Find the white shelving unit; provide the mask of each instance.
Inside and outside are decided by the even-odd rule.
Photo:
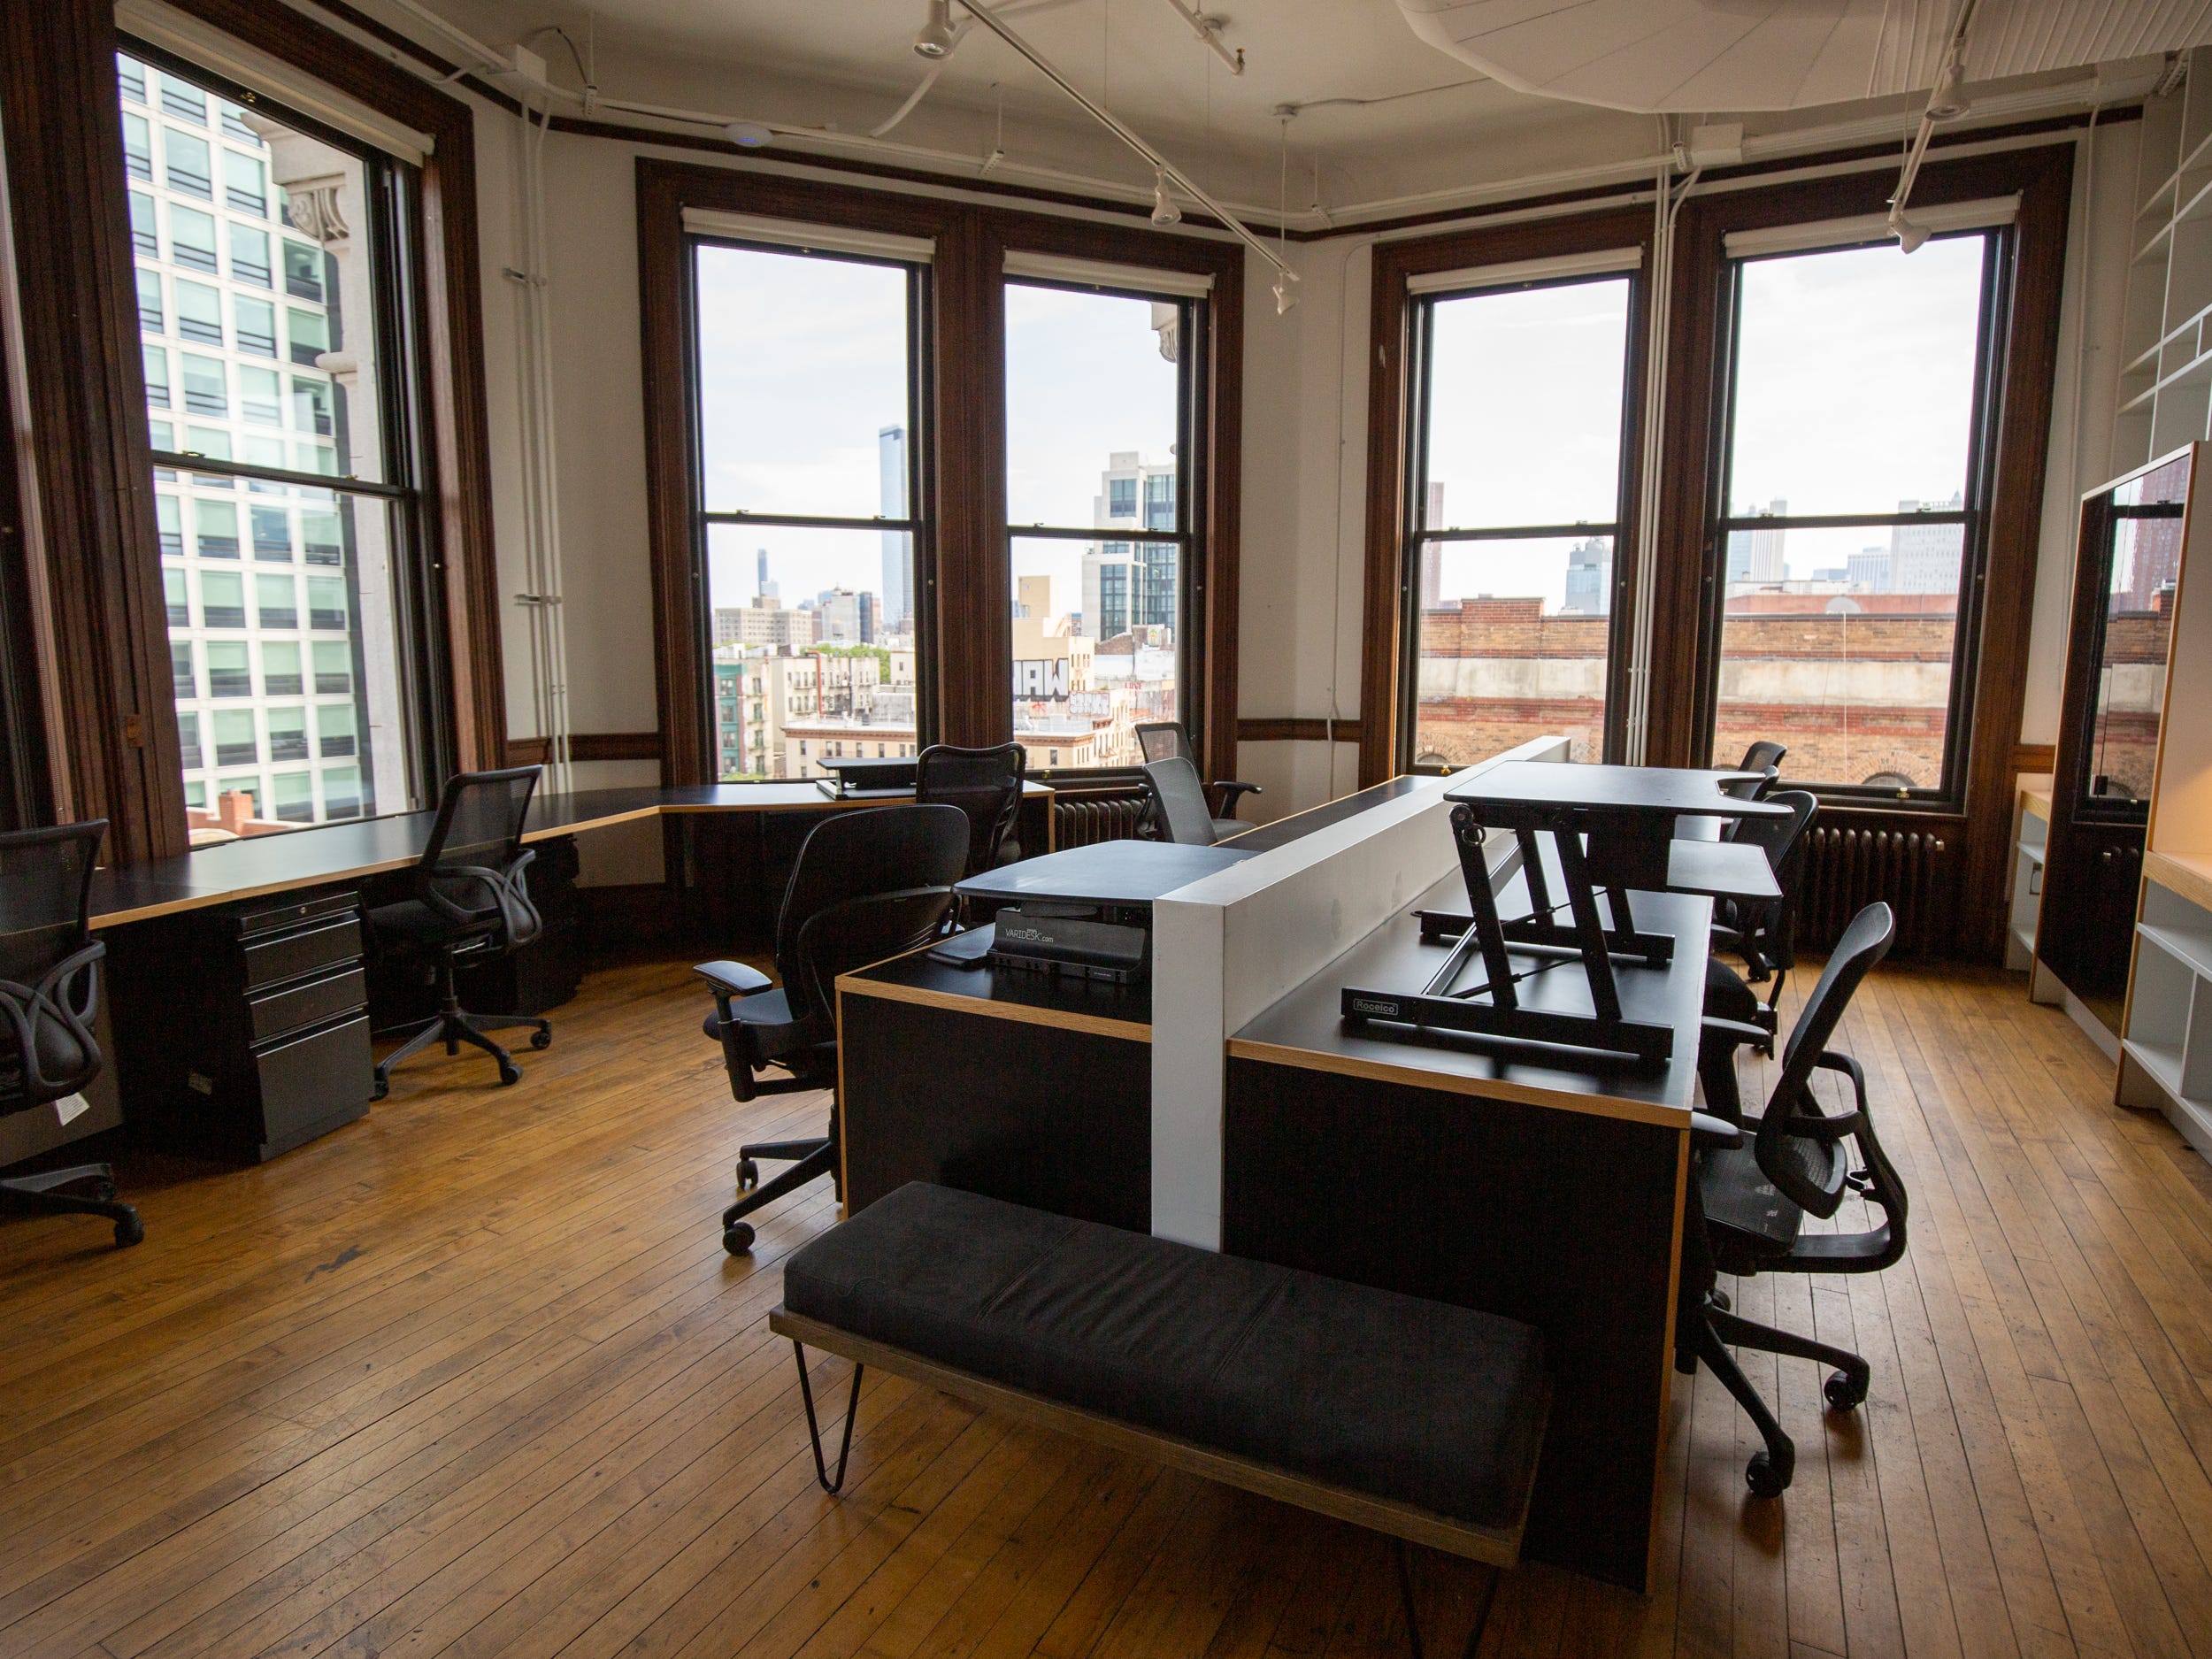
[[[2200,445],[2193,456],[2162,719],[2116,1093],[2121,1104],[2162,1110],[2200,1154],[2212,1159],[2212,445]]]
[[[2049,777],[2039,775],[2020,778],[2016,798],[2012,893],[2005,962],[2008,970],[2038,972],[2035,951],[2051,811]]]
[[[2141,128],[2136,188],[2135,253],[2128,280],[2110,473],[2119,476],[2176,448],[2208,438],[2208,413],[2212,411],[2212,47],[2191,53],[2188,75],[2177,91],[2147,101]]]

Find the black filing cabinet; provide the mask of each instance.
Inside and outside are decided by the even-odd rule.
[[[357,894],[349,889],[267,898],[187,913],[118,931],[112,969],[125,1118],[140,1138],[158,1149],[235,1164],[265,1161],[366,1114],[373,1084],[363,919]]]

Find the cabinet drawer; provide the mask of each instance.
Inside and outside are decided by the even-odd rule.
[[[363,1113],[373,1086],[369,1018],[365,1014],[255,1052],[263,1133],[262,1157],[273,1156]]]
[[[243,950],[246,987],[250,990],[322,969],[349,964],[360,958],[362,949],[361,927],[357,916],[349,915],[339,921],[279,936],[247,945]]]
[[[257,1044],[363,1008],[366,999],[366,975],[357,964],[324,978],[248,999],[252,1041]]]

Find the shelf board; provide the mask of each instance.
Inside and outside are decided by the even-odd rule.
[[[2133,1039],[2124,1039],[2122,1045],[2124,1052],[2139,1064],[2169,1096],[2178,1102],[2186,1099],[2181,1093],[2182,1056],[2180,1048],[2150,1044]]]
[[[2035,955],[2035,935],[2033,928],[2020,923],[2013,923],[2010,928],[2011,938],[2032,957]]]
[[[2135,253],[2131,265],[2139,265],[2149,263],[2154,258],[2164,257],[2170,243],[2174,227],[2170,219],[2150,236]]]
[[[2212,933],[2200,933],[2150,924],[2139,924],[2137,931],[2141,938],[2182,963],[2199,976],[2212,979]]]
[[[2167,853],[2154,850],[2145,853],[2144,876],[2204,909],[2212,911],[2212,856]]]
[[[2120,407],[2124,412],[2148,404],[2162,393],[2183,387],[2212,382],[2212,349],[2202,352],[2170,373],[2127,400]]]
[[[2047,849],[2043,845],[2029,843],[2024,841],[2015,843],[2018,854],[2039,869],[2045,865],[2047,858]]]

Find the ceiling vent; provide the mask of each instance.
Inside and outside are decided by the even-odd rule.
[[[1397,0],[1409,25],[1422,39],[1510,88],[1536,95],[1645,113],[1787,110],[1929,91],[1937,82],[1955,7],[1935,0],[1898,4],[1896,0]],[[1987,81],[2075,68],[2212,43],[2212,0],[1978,0],[1972,19],[1969,59],[1975,80]]]

